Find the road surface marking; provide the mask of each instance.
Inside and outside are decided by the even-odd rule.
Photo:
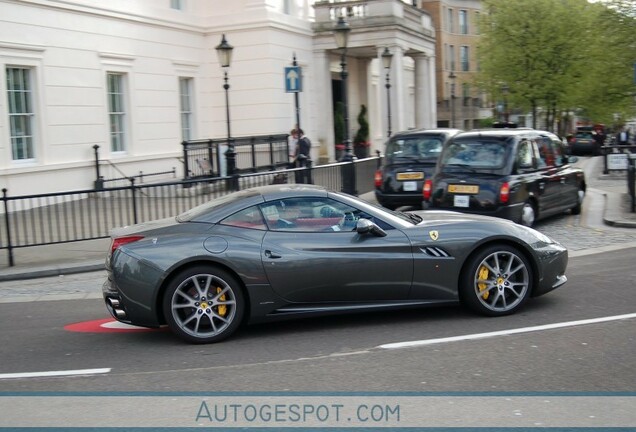
[[[385,349],[397,349],[414,347],[460,341],[481,339],[500,336],[540,331],[598,323],[627,319],[636,318],[636,313],[605,317],[551,324],[498,331],[493,332],[481,333],[442,338],[421,340],[392,343],[380,345],[378,348]]]
[[[25,373],[12,373],[0,374],[0,379],[25,378],[50,377],[64,376],[85,375],[103,374],[111,372],[111,368],[100,368],[98,369],[86,369],[78,370],[56,371],[29,372]]]

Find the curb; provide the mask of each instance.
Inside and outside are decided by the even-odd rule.
[[[611,193],[607,192],[604,194],[606,200],[605,205],[605,209],[603,217],[603,222],[607,225],[615,227],[632,228],[636,228],[636,213],[634,213],[634,219],[632,220],[623,218],[624,211],[618,210],[623,208],[626,193]]]

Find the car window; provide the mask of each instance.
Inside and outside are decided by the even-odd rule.
[[[520,168],[525,169],[533,167],[533,156],[532,147],[530,142],[526,140],[522,140],[519,144],[518,147],[516,161],[516,165]]]
[[[358,209],[330,198],[322,197],[305,197],[299,198],[278,199],[261,204],[260,208],[265,218],[265,222],[270,230],[283,231],[326,232],[343,231],[347,232],[355,230],[357,220],[361,218],[369,219],[377,223],[371,215]],[[382,227],[386,229],[386,224],[382,223]]]
[[[592,133],[590,132],[577,132],[575,136],[578,139],[592,139],[593,137]]]
[[[552,143],[553,153],[554,151],[555,164],[556,166],[560,166],[564,165],[565,162],[563,148],[563,143],[559,140],[553,140]]]
[[[469,167],[473,169],[497,169],[503,167],[505,162],[506,149],[509,144],[505,141],[494,139],[474,137],[474,138],[451,141],[444,150],[441,160],[442,164],[446,166],[450,166],[454,165],[458,166]]]
[[[247,190],[242,190],[215,198],[205,203],[190,209],[178,215],[177,220],[181,222],[185,222],[200,219],[204,219],[207,214],[214,210],[229,206],[243,199],[258,195],[258,192]]]
[[[547,137],[540,137],[536,139],[537,148],[538,152],[537,157],[537,163],[539,168],[551,167],[555,167],[555,157],[552,145],[551,139]]]
[[[443,142],[441,136],[414,136],[412,137],[400,138],[392,140],[387,144],[386,155],[388,157],[395,158],[418,159],[426,159],[437,158],[441,151]]]
[[[252,206],[231,215],[220,222],[221,224],[226,225],[247,228],[264,230],[267,229],[263,216],[258,206]]]

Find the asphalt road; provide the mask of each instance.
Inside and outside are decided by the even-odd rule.
[[[459,307],[450,307],[308,319],[246,327],[230,340],[219,344],[200,346],[185,344],[166,331],[84,333],[65,329],[70,324],[108,318],[101,299],[0,303],[2,360],[0,374],[109,368],[108,373],[75,377],[44,377],[0,379],[0,391],[395,391],[635,391],[636,317],[616,319],[610,317],[636,313],[634,248],[580,256],[570,259],[568,284],[546,296],[530,301],[521,313],[503,318],[484,318],[470,314]],[[504,332],[487,338],[449,341],[409,348],[385,349],[381,345],[489,333]],[[585,323],[580,321],[610,316],[607,322]],[[566,322],[555,329],[538,329],[534,327]],[[522,328],[528,330],[521,333],[505,334],[511,330]]]

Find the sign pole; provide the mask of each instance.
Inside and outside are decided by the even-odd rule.
[[[297,90],[294,94],[295,102],[296,122],[296,128],[300,130],[300,114],[299,97],[299,93]],[[295,52],[293,55],[293,60],[292,65],[297,68],[297,62]]]

